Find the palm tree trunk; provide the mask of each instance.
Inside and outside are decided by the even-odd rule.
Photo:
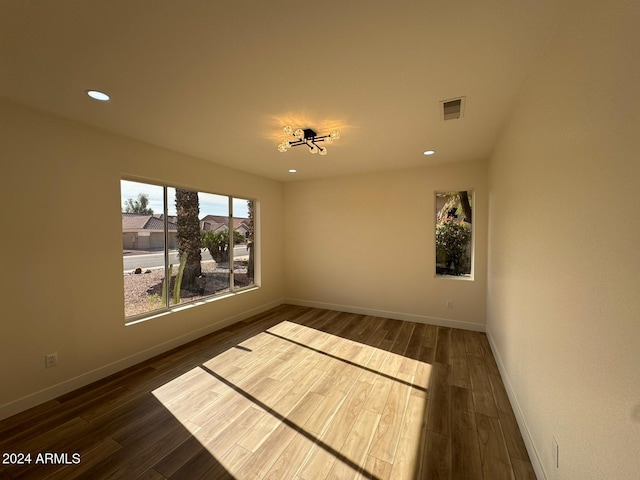
[[[177,243],[180,256],[186,251],[188,255],[184,270],[182,282],[183,288],[192,290],[198,288],[196,279],[201,276],[201,239],[199,219],[199,205],[198,192],[186,190],[176,188],[177,232]]]
[[[468,223],[472,223],[472,209],[468,195],[468,191],[460,191],[458,192],[463,212],[465,216]]]

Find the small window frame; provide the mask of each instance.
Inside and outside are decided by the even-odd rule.
[[[475,209],[475,189],[464,189],[453,191],[434,191],[434,205],[435,209],[434,222],[434,277],[440,279],[470,281],[474,281],[475,259],[475,220],[477,216]],[[468,229],[469,238],[462,254],[468,257],[465,261],[464,266],[460,266],[459,261],[449,259],[451,253],[455,257],[460,248],[461,239],[465,237],[464,233],[457,225],[464,224],[464,228]],[[471,219],[466,219],[459,192],[466,192],[469,202]],[[445,234],[455,240],[449,252],[444,249],[442,239]],[[454,208],[457,214],[446,216],[452,220],[444,220],[445,211]],[[454,194],[459,196],[453,207],[447,205]],[[443,220],[451,227],[439,231],[439,226]],[[462,216],[462,219],[456,217]]]

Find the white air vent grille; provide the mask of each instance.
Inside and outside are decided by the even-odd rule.
[[[464,113],[465,97],[457,98],[441,101],[441,105],[442,119],[446,121],[451,120],[462,118]]]

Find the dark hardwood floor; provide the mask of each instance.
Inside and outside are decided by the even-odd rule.
[[[485,334],[395,320],[302,307],[283,305],[0,422],[0,452],[31,453],[31,463],[20,465],[0,465],[0,478],[15,479],[136,479],[342,479],[536,479]]]

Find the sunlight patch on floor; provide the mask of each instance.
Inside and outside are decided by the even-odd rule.
[[[353,478],[357,471],[362,478],[377,478],[368,466],[380,462],[392,465],[402,475],[396,478],[410,477],[415,466],[417,450],[423,440],[431,365],[390,351],[292,322],[284,321],[239,343],[153,391],[154,395],[228,472],[237,478],[258,477],[291,478],[295,475],[308,480],[316,478]]]

